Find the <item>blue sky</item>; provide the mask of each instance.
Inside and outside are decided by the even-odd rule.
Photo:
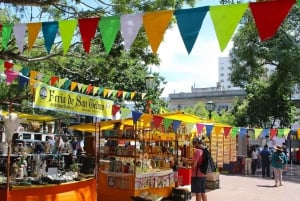
[[[177,25],[174,25],[172,29],[168,29],[165,33],[164,40],[160,45],[158,52],[161,62],[160,66],[152,67],[152,72],[159,72],[161,76],[165,77],[167,82],[162,97],[168,97],[169,93],[190,92],[191,90],[191,86],[200,87],[215,87],[218,80],[218,58],[220,57],[227,56],[231,45],[229,44],[226,49],[221,53],[215,32],[208,12],[205,18],[197,39],[190,55],[188,55],[178,29]],[[195,7],[219,5],[219,0],[202,0]]]

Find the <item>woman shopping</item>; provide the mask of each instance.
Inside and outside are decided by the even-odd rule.
[[[283,147],[278,145],[274,147],[275,151],[272,155],[271,162],[275,177],[275,183],[274,187],[282,186],[282,173],[285,168],[286,171],[287,167],[287,158],[283,151]]]

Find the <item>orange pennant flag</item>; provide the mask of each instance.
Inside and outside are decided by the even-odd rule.
[[[76,88],[78,83],[76,82],[71,82],[71,88],[70,88],[72,92],[75,88]]]
[[[170,22],[173,15],[174,10],[166,10],[162,11],[150,12],[144,14],[143,19],[143,21],[145,29],[146,34],[153,52],[155,55],[161,42],[163,38],[163,36]]]
[[[215,132],[217,135],[218,136],[221,132],[223,128],[223,126],[215,126]]]
[[[87,87],[87,94],[90,94],[93,89],[93,85],[89,84]]]
[[[28,32],[28,50],[30,50],[32,48],[39,33],[42,25],[42,22],[38,22],[34,23],[29,23],[27,24]]]
[[[120,97],[122,95],[123,91],[119,90],[118,89],[117,96],[118,97]]]

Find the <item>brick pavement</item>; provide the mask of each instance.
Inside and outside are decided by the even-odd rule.
[[[230,174],[226,175],[222,174],[220,176],[220,188],[215,190],[208,190],[207,194],[208,198],[208,201],[218,201],[222,200],[227,201],[300,201],[300,165],[292,165],[294,166],[289,166],[288,170],[284,173],[283,178],[283,186],[277,187],[273,187],[275,183],[273,179],[269,178],[262,178],[259,170],[255,176],[246,175]],[[196,201],[194,196],[191,201]]]

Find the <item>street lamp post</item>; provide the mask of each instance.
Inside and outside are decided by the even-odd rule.
[[[149,91],[150,90],[154,89],[154,84],[155,84],[154,80],[154,76],[150,73],[151,74],[148,74],[145,78],[146,89]],[[151,104],[152,102],[151,97],[148,97],[147,106],[147,110],[150,115],[152,113],[151,108]]]
[[[210,120],[212,116],[212,112],[215,110],[216,106],[214,102],[212,101],[208,101],[206,104],[206,109],[208,110],[209,114],[209,120]]]

